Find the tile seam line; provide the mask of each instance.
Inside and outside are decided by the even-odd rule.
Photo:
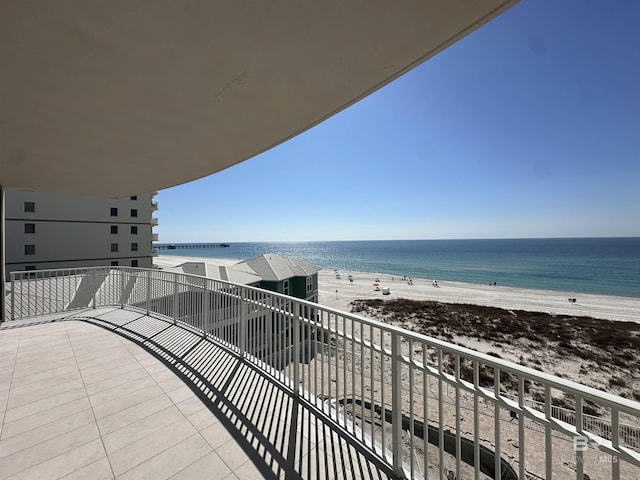
[[[121,384],[115,385],[115,386],[102,389],[101,389],[91,393],[94,395],[102,393],[110,389],[130,382],[129,381],[139,380],[141,378],[139,377],[133,377],[131,378],[127,378],[127,381],[126,381]],[[104,382],[110,380],[117,377],[110,377],[112,378],[102,380],[97,382],[93,382],[89,384],[86,384],[87,386],[100,385]]]
[[[79,400],[75,399],[60,405],[55,405],[50,409],[35,413],[17,420],[15,421],[19,421],[27,418],[36,416],[42,413],[58,408],[62,405],[66,405],[74,402]],[[12,438],[17,435],[28,432],[33,430],[55,422],[61,419],[57,419],[34,427],[24,431],[17,434],[12,435],[6,438]],[[87,408],[75,413],[79,413],[90,408]],[[73,415],[74,414],[68,415],[66,417]],[[8,422],[13,424],[15,422]],[[60,418],[66,418],[65,416]]]
[[[158,415],[174,407],[175,406],[170,405],[146,416],[124,425],[119,428],[115,430],[110,431],[104,435],[107,437],[123,429],[138,423],[146,420],[153,416]],[[138,441],[156,433],[166,427],[174,424],[180,420],[176,420],[163,426],[159,429],[144,436],[136,439],[128,444],[110,452],[107,451],[107,456],[117,452]]]
[[[100,418],[99,420],[102,420],[111,416],[117,414],[126,410],[130,408],[135,407],[144,403],[153,398],[154,397],[139,399],[134,403],[118,410],[110,413],[110,414]],[[133,392],[127,394],[126,396],[132,395],[141,391],[155,387],[154,385],[150,385],[140,390]],[[98,405],[94,405],[97,407],[118,399],[115,399],[108,402],[102,403]],[[92,407],[93,409],[93,404]]]
[[[18,336],[17,343],[14,353],[14,360],[11,369],[11,379],[9,382],[9,387],[7,391],[7,397],[4,405],[2,411],[2,417],[0,420],[0,441],[2,440],[3,436],[7,408],[11,394],[13,381],[13,374],[15,370],[17,359],[18,352],[20,348],[20,344],[22,339],[22,332],[21,330]]]
[[[83,388],[94,422],[106,460],[107,460],[113,478],[116,478],[110,459],[105,446],[103,436],[101,431],[88,393],[84,381],[78,362],[71,335],[68,328],[69,323],[65,321],[64,323],[69,342],[73,355],[78,373],[78,375],[82,381]],[[69,474],[74,473],[85,466],[83,465]]]
[[[170,405],[166,407],[161,407],[160,410],[157,410],[147,414],[143,417],[139,418],[128,424],[115,429],[110,431],[105,434],[105,436],[108,436],[117,431],[132,423],[136,423],[137,422],[145,419],[153,415],[154,415],[163,410],[170,407],[172,405]],[[132,407],[136,407],[143,404],[154,400],[154,398],[153,398],[146,401],[141,404],[138,404]],[[122,410],[118,412],[112,415],[116,415],[126,410]],[[112,416],[111,414],[110,416],[104,418],[99,421],[101,421],[106,419]]]
[[[129,381],[101,391],[93,393],[93,396],[99,395],[114,390],[118,390],[132,384],[136,385],[141,383],[141,378],[135,378]],[[147,385],[141,384],[141,387],[126,392],[126,395],[133,394],[149,388],[154,385]],[[115,400],[115,398],[108,400],[102,401],[99,403],[95,403],[90,402],[92,406],[98,407],[106,404]]]
[[[220,458],[220,459],[227,468],[229,468],[224,462],[224,461],[210,445],[206,441],[206,439],[203,439],[206,443],[211,448],[211,452],[208,453],[204,455],[190,464],[186,466],[179,471],[175,473],[170,477],[166,479],[169,480],[173,479],[184,471],[191,467],[193,465],[212,453]],[[199,432],[196,433],[198,434],[195,434],[187,439],[185,439],[185,441],[193,437],[194,436],[199,434]],[[232,474],[234,472],[233,471],[229,469]],[[223,477],[226,478],[228,477]]]
[[[40,460],[36,463],[31,464],[27,467],[13,473],[9,478],[15,477],[30,469],[38,466],[44,463],[52,460],[58,457],[63,455],[94,442],[98,438],[94,438],[86,442],[75,447],[68,449],[57,454],[51,457]],[[40,445],[47,442],[55,439],[55,437],[52,438],[32,445],[31,445],[13,453],[9,456],[17,454],[35,446]],[[70,434],[85,427],[91,423],[86,423],[64,433],[63,435]],[[67,475],[74,472],[70,472],[65,475]],[[2,458],[8,458],[7,456]]]
[[[149,461],[164,454],[168,451],[172,449],[177,445],[195,436],[200,436],[207,445],[214,451],[214,450],[205,439],[201,437],[197,429],[193,429],[196,431],[179,441],[158,452],[150,457],[136,464],[127,470],[122,472],[119,476],[114,476],[115,479],[125,475],[129,472]],[[163,427],[161,430],[174,426],[176,424],[185,420],[184,415],[183,418],[177,420]],[[146,439],[158,433],[157,431],[156,431],[137,439],[136,442]],[[110,454],[115,454],[127,448],[132,444],[128,444]],[[193,426],[189,423],[192,428]]]
[[[212,426],[220,423],[218,419],[215,424],[213,424],[206,427],[202,429],[198,428],[187,415],[183,413],[175,402],[174,405],[180,412],[188,422],[192,425],[196,432],[194,435],[198,435],[211,449],[210,453],[213,452],[229,470],[233,475],[234,471],[231,467],[222,456],[218,454],[217,449],[221,447],[227,443],[233,441],[233,439],[229,439],[221,445],[216,448],[214,448],[208,440],[204,436],[201,432]],[[193,464],[190,464],[182,469],[180,472],[177,472],[169,478],[169,480],[188,468]],[[203,410],[208,410],[212,416],[213,414],[207,407],[203,405],[203,408],[193,413],[198,413]],[[195,398],[199,398],[195,394],[191,393]],[[194,463],[205,457],[201,457],[201,458],[192,463]],[[186,398],[183,402],[188,400]]]
[[[153,384],[159,388],[167,398],[170,402],[173,407],[177,409],[180,414],[182,418],[162,428],[167,428],[167,427],[175,424],[185,419],[194,430],[196,432],[192,436],[197,434],[201,436],[206,443],[206,440],[200,434],[200,432],[197,427],[191,423],[186,415],[180,410],[175,402],[168,395],[157,381],[153,375],[147,370],[145,366],[140,363],[139,359],[128,350],[127,344],[135,345],[135,343],[128,339],[120,335],[117,335],[122,345],[127,351],[134,360],[136,364],[142,368],[153,382]],[[137,441],[147,438],[157,433],[158,432],[153,432],[146,435],[136,440]],[[172,448],[174,445],[171,446],[161,452],[144,461],[148,461],[161,453],[163,453],[170,448]],[[154,412],[142,418],[137,420],[138,421],[142,420],[151,416],[159,412]],[[127,445],[111,453],[115,453],[123,449],[129,447]],[[113,433],[121,429],[126,427],[126,425],[119,429],[112,431],[114,432],[109,432],[109,434]],[[145,462],[141,462],[127,471],[127,472],[131,470],[139,465]],[[99,425],[98,428],[101,435],[102,440],[102,433],[100,430]],[[112,468],[112,473],[114,473],[114,478],[116,478],[115,474]],[[107,450],[103,442],[103,446],[105,447],[105,453]],[[147,355],[149,354],[143,349]],[[123,472],[122,474],[123,476],[126,472]],[[98,425],[97,420],[95,425]],[[171,373],[175,375],[172,371]],[[109,455],[107,453],[107,458]],[[111,467],[111,463],[109,461],[110,465]]]
[[[94,375],[83,376],[82,378],[85,383],[87,386],[99,384],[99,383],[110,380],[119,376],[117,373],[114,373],[113,376],[108,376],[103,378],[97,377],[98,379],[96,380]],[[113,372],[118,372],[117,367],[110,371]]]
[[[26,386],[41,383],[42,380],[37,380],[33,381],[30,381],[26,383],[22,383],[19,387]],[[56,370],[73,364],[73,362],[72,361],[69,365],[65,365],[59,366],[51,370]],[[41,375],[47,373],[46,371],[42,372],[37,372],[33,374],[35,375]],[[12,384],[13,382],[13,376],[14,370],[12,370]],[[56,376],[60,376],[65,374],[60,374],[62,375],[53,375]],[[16,364],[18,360],[16,358]],[[25,378],[23,377],[18,377],[21,378]],[[47,377],[50,378],[52,377]]]
[[[31,402],[9,408],[6,410],[14,410],[18,408],[26,407],[31,406],[42,401],[55,396],[62,395],[76,391],[80,392],[83,388],[78,385],[77,387],[50,395],[46,397],[40,398]],[[53,386],[63,385],[67,383],[71,383],[71,381],[67,382],[62,382],[54,384]],[[26,392],[18,395],[28,395],[34,392]],[[26,417],[21,417],[11,421],[15,421],[20,420]],[[40,411],[52,410],[49,408]],[[34,383],[42,383],[42,381]],[[63,403],[58,405],[65,405]],[[25,415],[28,417],[29,415]]]
[[[47,423],[26,431],[9,437],[4,440],[9,440],[14,438],[18,436],[32,431],[38,428],[44,427],[51,424],[56,422],[73,416],[78,415],[84,412],[83,410],[70,415]],[[52,440],[60,435],[55,436],[50,438],[43,439],[35,443],[29,445],[14,452],[4,456],[0,457],[0,461],[2,459],[36,446]],[[88,422],[80,424],[71,430],[63,432],[63,434],[69,433],[86,426],[92,422],[88,420]]]
[[[186,466],[179,471],[175,473],[170,477],[168,477],[168,480],[174,477],[184,470],[185,470],[195,463],[196,463],[206,456],[212,453],[216,453],[215,451],[206,440],[201,436],[199,431],[196,428],[196,432],[177,443],[160,452],[141,463],[132,468],[126,472],[121,475],[123,475],[144,463],[148,462],[157,457],[158,457],[174,447],[179,444],[187,441],[197,436],[201,438],[202,440],[211,450]]]

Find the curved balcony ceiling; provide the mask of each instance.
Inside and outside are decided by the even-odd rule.
[[[74,0],[4,0],[0,17],[0,184],[10,187],[106,196],[120,196],[166,188],[208,175],[250,158],[303,132],[398,77],[516,3],[512,0],[448,0],[321,2],[300,1]]]

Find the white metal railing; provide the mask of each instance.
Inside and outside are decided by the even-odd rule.
[[[596,478],[626,479],[640,478],[640,403],[381,322],[257,288],[180,273],[124,267],[107,267],[11,273],[11,319],[91,307],[112,306],[134,308],[195,327],[212,339],[262,369],[309,406],[341,428],[350,439],[389,465],[398,477],[417,478],[524,478],[571,479]],[[600,409],[601,417],[584,414],[585,405]],[[545,401],[536,403],[530,395],[536,391]],[[576,408],[559,407],[571,401]]]

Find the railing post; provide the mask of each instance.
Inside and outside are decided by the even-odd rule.
[[[525,378],[522,376],[519,377],[518,394],[518,404],[521,411],[518,417],[518,433],[519,437],[518,441],[519,449],[518,448],[519,456],[519,479],[525,479],[526,477],[525,465],[526,459],[525,430],[524,418],[525,419],[524,411],[525,387]],[[580,402],[580,423],[576,425],[580,425],[580,429],[582,429],[582,405]],[[578,399],[581,403],[581,399],[579,396]],[[478,414],[476,411],[476,417]]]
[[[612,458],[611,467],[612,465],[612,480],[620,480],[620,460],[617,452],[621,451],[619,443],[620,439],[619,411],[617,407],[611,409],[611,436],[612,446],[616,453],[616,459]]]
[[[124,308],[124,291],[125,289],[124,284],[125,286],[124,277],[124,272],[122,268],[119,268],[120,276],[120,308]]]
[[[582,397],[577,396],[575,402],[575,421],[576,433],[578,437],[584,438],[583,431],[583,408]],[[576,459],[575,465],[576,469],[576,478],[583,478],[583,471],[584,453],[582,449],[575,449],[574,447]]]
[[[147,271],[146,282],[146,315],[148,316],[150,313],[151,290],[151,289],[151,270]]]
[[[15,285],[16,287],[15,280],[15,275],[12,271],[11,274],[11,320],[15,320]]]
[[[203,337],[206,337],[207,333],[209,333],[210,315],[210,304],[209,287],[208,289],[209,284],[209,280],[206,278],[204,278],[203,287],[203,333]]]
[[[501,433],[500,424],[501,420],[500,413],[501,413],[499,400],[501,395],[500,390],[500,385],[501,377],[499,368],[494,367],[494,393],[495,397],[494,410],[494,440],[495,445],[494,448],[494,471],[495,478],[502,478],[501,467],[502,467],[501,460],[502,456],[501,451]],[[552,478],[551,476],[546,478]]]
[[[476,480],[480,479],[480,418],[479,395],[479,390],[480,374],[479,363],[477,360],[473,360],[473,381],[474,403],[474,411],[473,415],[474,427],[474,478]],[[524,441],[522,441],[520,449],[521,454],[524,455]],[[522,401],[523,396],[520,396],[520,401]],[[524,474],[520,478],[525,479]],[[524,466],[524,462],[522,462],[522,466]]]
[[[292,337],[293,341],[292,350],[293,372],[293,390],[294,396],[299,396],[300,386],[300,320],[302,313],[302,305],[296,302],[293,302],[294,308],[292,309],[293,319],[292,327],[293,327]]]
[[[92,268],[92,308],[96,310],[96,270]]]
[[[247,331],[248,313],[248,306],[245,297],[246,295],[245,290],[242,286],[239,290],[239,294],[238,298],[239,304],[239,313],[238,320],[239,318],[238,333],[239,337],[238,346],[240,350],[241,355],[244,356],[246,352]]]
[[[177,324],[178,314],[179,313],[178,306],[178,275],[177,273],[173,273],[173,282],[174,286],[173,297],[173,315],[174,325]]]
[[[545,478],[549,479],[553,478],[552,443],[552,431],[551,427],[552,417],[551,390],[549,384],[545,384],[545,399],[544,410],[546,423],[545,426]]]
[[[395,331],[391,333],[392,347],[392,363],[391,367],[392,371],[392,443],[393,465],[393,473],[398,478],[404,478],[403,468],[402,467],[403,463],[402,418],[402,392],[401,371],[402,367],[401,352],[401,336]]]

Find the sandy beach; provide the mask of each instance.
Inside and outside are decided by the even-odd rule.
[[[352,271],[338,271],[341,277],[337,279],[335,270],[323,269],[319,271],[319,303],[348,312],[351,311],[351,302],[357,299],[366,299],[370,298],[424,300],[452,303],[499,307],[511,310],[522,310],[560,315],[587,316],[608,320],[640,322],[640,298],[610,296],[515,288],[510,287],[482,285],[445,281],[438,279],[438,287],[433,286],[433,279],[412,278],[411,284],[400,277],[391,275]],[[228,266],[240,261],[235,259],[226,259],[163,255],[154,258],[154,263],[160,268],[170,268],[189,261],[201,261]],[[379,287],[389,287],[390,295],[382,295],[381,291],[376,291],[372,284],[379,279]],[[570,295],[576,298],[576,303],[567,301]],[[347,276],[352,274],[353,282]]]

